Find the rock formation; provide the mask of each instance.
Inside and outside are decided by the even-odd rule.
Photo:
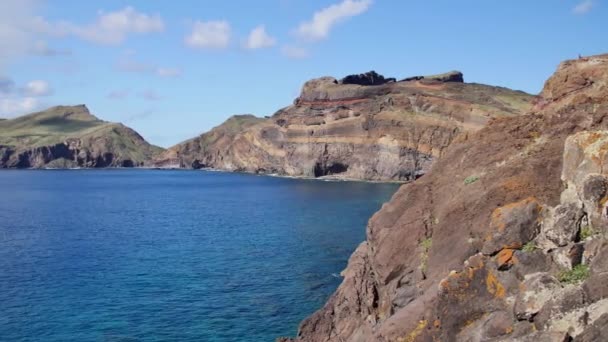
[[[125,167],[143,166],[149,160],[162,151],[161,148],[148,144],[139,134],[122,124],[105,122],[92,115],[84,105],[77,106],[59,106],[50,108],[44,111],[31,114],[13,119],[0,121],[0,168],[22,168]]]
[[[435,158],[441,156],[456,136],[471,133],[479,129],[492,119],[519,115],[529,108],[532,97],[527,94],[498,87],[452,82],[453,76],[441,77],[428,81],[395,82],[373,72],[364,74],[347,76],[341,82],[332,77],[324,77],[307,81],[293,105],[280,110],[267,120],[241,116],[232,118],[212,131],[173,147],[157,160],[157,166],[178,166],[191,168],[206,167],[228,170],[310,177],[334,177],[369,180],[411,180],[427,171]]]
[[[427,81],[448,82],[456,82],[460,83],[464,82],[463,74],[459,71],[452,71],[447,73],[434,75],[424,76],[416,76],[405,78],[399,82],[416,81],[423,80]]]
[[[404,186],[369,221],[366,241],[357,248],[343,273],[343,282],[324,307],[301,323],[296,341],[608,341],[608,54],[563,62],[546,84],[535,104],[526,115],[499,117],[477,132],[459,136],[425,176]]]
[[[391,82],[395,82],[397,80],[394,78],[386,78],[382,75],[379,74],[372,70],[372,71],[363,74],[353,75],[349,75],[343,78],[339,83],[342,84],[353,84],[367,86],[376,85],[380,85]]]

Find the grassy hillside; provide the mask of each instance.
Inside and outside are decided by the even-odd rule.
[[[92,115],[84,105],[76,106],[59,106],[13,119],[4,120],[0,121],[0,146],[10,147],[14,152],[13,157],[41,148],[63,144],[68,142],[77,147],[76,154],[84,151],[88,158],[112,154],[112,160],[127,160],[132,161],[134,165],[141,165],[157,154],[163,151],[163,149],[149,144],[136,132],[122,124],[103,121]],[[50,159],[69,158],[65,156],[50,156]]]

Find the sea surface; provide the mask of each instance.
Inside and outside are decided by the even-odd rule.
[[[320,307],[341,282],[339,275],[351,253],[364,238],[366,222],[396,190],[398,185],[290,179],[218,172],[154,170],[29,170],[25,171],[0,171],[0,341],[273,341],[278,336],[294,336],[300,321]]]

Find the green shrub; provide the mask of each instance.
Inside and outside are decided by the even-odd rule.
[[[575,284],[585,280],[589,277],[590,271],[588,265],[579,264],[572,269],[563,271],[558,274],[558,280],[563,283],[568,284]]]
[[[581,227],[580,232],[580,240],[584,240],[589,237],[594,235],[595,233],[593,229],[588,225],[585,225]]]
[[[467,185],[474,183],[480,179],[480,177],[476,175],[475,175],[467,177],[464,181],[464,184]]]
[[[522,251],[525,252],[532,252],[536,250],[537,248],[537,247],[533,241],[529,241],[522,247]]]

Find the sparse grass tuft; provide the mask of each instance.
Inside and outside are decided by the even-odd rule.
[[[480,177],[476,175],[475,175],[467,177],[464,181],[464,184],[467,185],[474,183],[480,179]]]
[[[420,245],[426,250],[428,251],[432,245],[432,238],[429,237],[421,241]]]
[[[432,245],[432,237],[431,239],[430,237],[425,239],[420,242],[420,246],[424,249],[421,253],[421,262],[420,269],[421,269],[423,273],[425,273],[427,269],[428,255],[428,253]]]
[[[576,284],[583,281],[589,277],[590,273],[589,266],[587,265],[580,264],[576,266],[571,270],[562,271],[558,275],[558,280],[563,283],[568,284]]]

